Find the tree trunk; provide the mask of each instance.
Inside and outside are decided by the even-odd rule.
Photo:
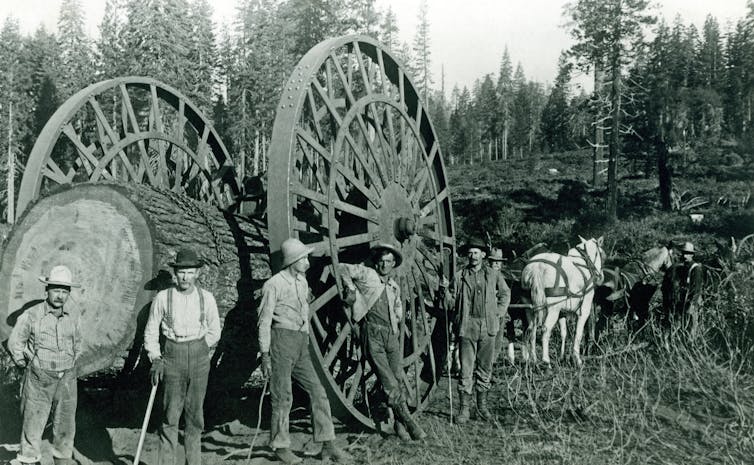
[[[69,303],[78,307],[82,315],[83,352],[79,367],[81,375],[102,371],[130,374],[138,367],[146,369],[142,352],[143,332],[152,298],[157,291],[169,287],[172,281],[170,263],[180,247],[192,247],[206,263],[201,269],[198,284],[215,295],[223,328],[222,335],[213,357],[213,371],[231,371],[235,377],[229,381],[221,377],[223,383],[243,383],[254,368],[257,349],[255,300],[259,298],[261,285],[270,274],[266,230],[261,223],[246,221],[239,223],[233,215],[169,190],[158,190],[148,186],[100,183],[74,185],[40,200],[28,210],[15,227],[6,244],[0,268],[0,300],[7,313],[0,323],[0,335],[7,336],[17,317],[33,302],[43,297],[44,285],[37,280],[57,264],[66,264],[82,287],[72,291]],[[234,369],[224,370],[230,363]]]
[[[594,143],[592,152],[593,156],[592,186],[596,187],[599,181],[599,160],[603,160],[604,133],[602,128],[601,115],[595,111],[594,120]],[[603,85],[604,73],[600,62],[596,59],[595,63],[594,80],[594,93],[596,101],[600,103]]]
[[[608,217],[613,220],[617,218],[617,166],[620,149],[620,122],[621,100],[621,78],[618,60],[616,55],[611,65],[612,83],[611,97],[612,109],[611,128],[609,149],[608,172],[608,190],[607,213]]]
[[[672,182],[671,172],[668,165],[669,152],[665,141],[658,137],[655,144],[657,155],[660,201],[662,210],[666,211],[670,211],[672,208],[671,202]]]

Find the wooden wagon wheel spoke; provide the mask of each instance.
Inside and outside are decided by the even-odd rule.
[[[56,185],[103,179],[141,183],[146,182],[156,187],[177,190],[178,182],[185,191],[192,183],[200,187],[187,194],[228,208],[240,192],[227,151],[207,119],[179,91],[154,79],[141,77],[126,77],[96,83],[76,93],[55,112],[41,132],[29,157],[19,191],[16,215],[21,215],[33,199]],[[222,166],[231,168],[218,180],[213,178],[213,174]],[[120,118],[108,119],[107,113],[118,114],[119,107]],[[176,157],[175,163],[168,157]],[[168,167],[175,166],[173,173]]]
[[[440,149],[422,102],[401,63],[379,44],[364,36],[351,36],[323,41],[300,60],[284,89],[277,112],[270,149],[269,179],[278,187],[268,190],[268,223],[273,264],[283,240],[294,235],[315,249],[307,278],[314,294],[311,341],[317,372],[325,385],[334,414],[345,420],[375,426],[371,408],[378,404],[379,384],[367,361],[364,369],[358,359],[363,356],[357,330],[348,323],[341,303],[342,282],[335,272],[339,264],[363,262],[374,244],[386,242],[398,245],[405,261],[394,272],[404,294],[405,316],[400,325],[401,349],[405,349],[401,382],[406,384],[413,409],[423,409],[437,380],[435,353],[430,338],[435,328],[436,316],[427,300],[433,299],[439,282],[436,269],[454,272],[454,254],[444,255],[441,248],[454,249],[454,228]]]

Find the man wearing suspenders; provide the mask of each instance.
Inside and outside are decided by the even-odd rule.
[[[662,324],[666,329],[670,329],[672,323],[680,321],[685,328],[695,334],[698,315],[702,302],[702,290],[704,275],[702,265],[694,260],[695,246],[690,242],[686,242],[679,248],[682,259],[679,263],[673,264],[665,273],[662,285],[663,303],[664,308]]]
[[[60,265],[52,268],[48,277],[39,278],[45,285],[46,299],[27,309],[18,319],[8,339],[8,348],[16,365],[25,368],[22,395],[22,405],[23,425],[19,452],[12,464],[37,464],[41,463],[40,443],[51,409],[53,410],[53,446],[52,453],[55,465],[73,464],[72,456],[75,431],[75,418],[77,403],[77,382],[76,363],[81,354],[80,316],[76,307],[66,305],[71,288],[81,286],[72,282],[72,273],[67,267]]]
[[[201,465],[201,435],[204,425],[203,406],[210,366],[209,349],[218,342],[221,330],[217,306],[213,294],[195,285],[202,263],[195,252],[189,249],[183,249],[178,252],[175,262],[171,263],[175,277],[175,285],[157,293],[152,303],[144,335],[144,346],[152,364],[151,381],[154,386],[164,379],[162,420],[159,433],[159,444],[157,465],[176,465],[175,449],[178,443],[178,431],[180,416],[184,413],[185,427],[184,440],[186,463],[192,465]],[[165,339],[164,348],[160,347],[159,338],[161,332]]]

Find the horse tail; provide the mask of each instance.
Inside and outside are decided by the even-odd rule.
[[[543,274],[538,267],[528,265],[522,270],[521,283],[523,288],[527,288],[531,290],[531,296],[533,308],[539,310],[544,309],[546,306],[545,286],[543,278]]]

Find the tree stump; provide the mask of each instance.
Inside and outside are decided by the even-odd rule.
[[[156,292],[170,286],[173,272],[169,266],[179,248],[186,246],[196,250],[205,262],[198,284],[215,294],[223,327],[221,340],[213,356],[213,370],[232,371],[242,384],[253,369],[257,349],[255,304],[263,282],[270,274],[266,229],[261,222],[242,221],[210,204],[202,203],[175,192],[138,184],[86,183],[58,190],[30,207],[11,232],[2,255],[0,270],[0,302],[5,306],[0,321],[0,339],[5,340],[19,315],[34,302],[44,298],[44,285],[37,279],[47,274],[52,266],[63,263],[73,271],[74,280],[83,286],[72,290],[69,304],[78,306],[82,315],[83,353],[80,362],[80,376],[105,371],[122,373],[132,371],[142,358],[143,331],[151,301]],[[242,361],[245,366],[241,374],[236,365]],[[232,365],[233,369],[223,370],[223,365]]]

